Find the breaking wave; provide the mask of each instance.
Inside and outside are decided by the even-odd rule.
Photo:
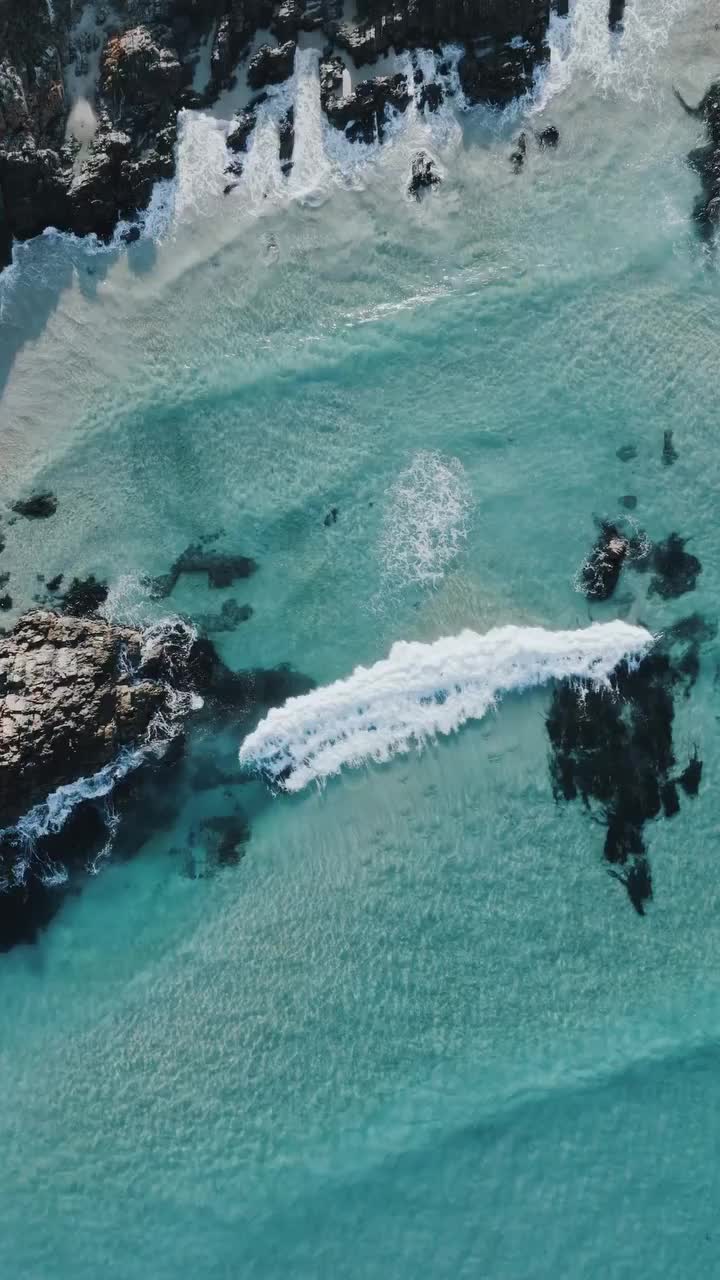
[[[383,762],[437,737],[455,732],[468,721],[482,718],[503,694],[522,691],[556,679],[588,679],[605,684],[621,660],[638,661],[650,648],[654,639],[647,630],[618,620],[572,631],[551,631],[536,627],[503,626],[483,635],[470,630],[430,643],[397,641],[387,658],[368,668],[358,667],[350,677],[289,700],[280,708],[273,709],[240,746],[240,762],[288,792],[297,792],[312,782],[321,783],[344,768]]]

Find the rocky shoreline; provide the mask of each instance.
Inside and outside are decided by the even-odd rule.
[[[463,46],[456,72],[466,100],[502,107],[529,87],[536,69],[547,59],[551,0],[404,0],[390,8],[384,0],[359,0],[351,22],[340,0],[117,0],[113,6],[101,0],[0,0],[0,268],[10,262],[13,239],[26,240],[49,228],[110,239],[119,220],[132,220],[148,205],[155,182],[174,175],[178,112],[185,107],[208,107],[243,74],[257,96],[230,127],[229,149],[242,152],[246,148],[265,89],[292,75],[297,42],[307,35],[319,40],[321,99],[328,120],[352,141],[381,139],[389,111],[404,111],[415,88],[422,110],[435,111],[451,88],[439,78],[426,85],[418,65],[412,87],[405,76],[367,76],[350,93],[343,90],[346,66],[367,67],[394,50],[439,49],[452,42]],[[280,131],[280,158],[286,173],[291,166],[294,134],[291,112]],[[73,124],[79,105],[87,112],[86,135]],[[227,166],[235,179],[243,172],[240,158]],[[552,0],[555,12],[567,13],[567,0]],[[610,5],[609,21],[619,22],[617,1]],[[139,229],[129,225],[124,238],[136,239]],[[256,46],[260,31],[266,42]]]

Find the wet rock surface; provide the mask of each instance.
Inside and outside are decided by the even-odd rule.
[[[67,0],[0,0],[0,268],[9,261],[13,237],[25,240],[49,227],[109,239],[119,219],[135,220],[148,203],[155,183],[174,174],[178,110],[184,107],[206,108],[235,81],[257,32],[270,30],[279,43],[262,45],[246,64],[249,85],[260,90],[291,77],[299,34],[321,30],[327,40],[320,95],[333,123],[355,141],[382,139],[389,110],[405,111],[410,100],[407,84],[396,77],[374,77],[343,96],[341,49],[360,67],[394,50],[433,48],[458,40],[466,46],[458,70],[467,99],[502,106],[529,87],[535,68],[547,57],[546,37],[549,15],[547,0],[473,0],[447,6],[438,0],[403,0],[391,7],[383,0],[359,0],[355,22],[347,23],[340,0],[126,0],[114,9],[96,6],[98,22],[92,27],[80,20],[84,12]],[[86,149],[65,137],[72,100],[66,90],[64,68],[72,64],[77,74],[95,79],[86,92],[94,102],[98,128]],[[416,79],[420,110],[436,111],[450,86]],[[244,151],[255,119],[252,103],[231,131],[230,147]],[[201,48],[211,40],[208,85],[192,87]],[[291,164],[292,121],[284,133],[282,165]],[[128,242],[138,234],[136,227],[125,229]]]
[[[433,161],[425,152],[419,152],[414,158],[412,162],[410,182],[408,188],[410,194],[419,200],[425,192],[435,186],[440,184],[441,180]]]
[[[369,144],[376,140],[383,141],[390,111],[404,112],[410,104],[411,98],[406,77],[399,73],[393,76],[380,76],[362,81],[351,94],[345,95],[338,93],[342,82],[341,70],[338,78],[338,62],[334,61],[321,82],[323,90],[322,102],[329,121],[337,129],[344,130],[349,141]]]
[[[611,689],[599,688],[587,682],[562,682],[555,688],[546,724],[551,747],[550,770],[556,802],[570,802],[580,799],[605,830],[603,855],[611,875],[623,885],[635,910],[642,916],[653,893],[652,872],[646,844],[646,824],[662,817],[673,819],[681,810],[678,786],[689,796],[698,796],[703,767],[695,749],[688,763],[678,766],[673,738],[674,700],[680,693],[687,697],[700,672],[700,647],[715,636],[715,629],[696,614],[669,628],[652,652],[634,669],[624,663],[616,670]]]
[[[98,770],[111,761],[122,747],[138,742],[146,732],[153,717],[167,706],[167,689],[143,672],[141,632],[103,622],[65,617],[39,610],[23,616],[11,633],[0,639],[0,828],[7,826],[56,787]]]

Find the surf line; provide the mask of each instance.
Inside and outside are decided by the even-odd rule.
[[[428,643],[399,641],[392,646],[388,657],[367,668],[359,665],[349,677],[287,700],[283,706],[272,709],[240,746],[240,764],[265,778],[273,787],[297,793],[313,781],[319,784],[345,767],[358,767],[369,762],[382,763],[483,717],[505,693],[519,692],[559,679],[582,679],[605,685],[620,662],[638,663],[653,645],[653,636],[645,629],[617,620],[568,631],[510,625],[492,629],[484,634],[469,630]]]

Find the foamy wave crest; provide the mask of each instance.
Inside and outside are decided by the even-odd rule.
[[[380,558],[385,578],[395,587],[414,585],[437,585],[460,550],[467,536],[471,491],[464,469],[457,458],[446,458],[436,451],[419,451],[388,492],[388,503],[380,537]]]
[[[524,691],[553,679],[582,678],[605,684],[621,660],[638,661],[650,648],[654,639],[647,629],[616,621],[573,631],[549,631],[542,628],[510,626],[496,628],[483,635],[470,630],[428,644],[398,641],[388,657],[369,668],[360,667],[348,678],[287,701],[283,707],[272,710],[240,747],[240,762],[289,792],[297,792],[313,781],[320,783],[345,767],[383,761],[457,730],[469,720],[481,719],[504,693]]]
[[[566,18],[552,17],[549,31],[550,67],[541,74],[534,96],[535,109],[542,109],[556,94],[565,90],[576,77],[588,79],[603,92],[617,91],[637,101],[648,93],[653,82],[654,61],[661,49],[668,44],[674,24],[690,9],[691,0],[628,0],[622,32],[610,32],[607,0],[571,0],[569,14]]]

